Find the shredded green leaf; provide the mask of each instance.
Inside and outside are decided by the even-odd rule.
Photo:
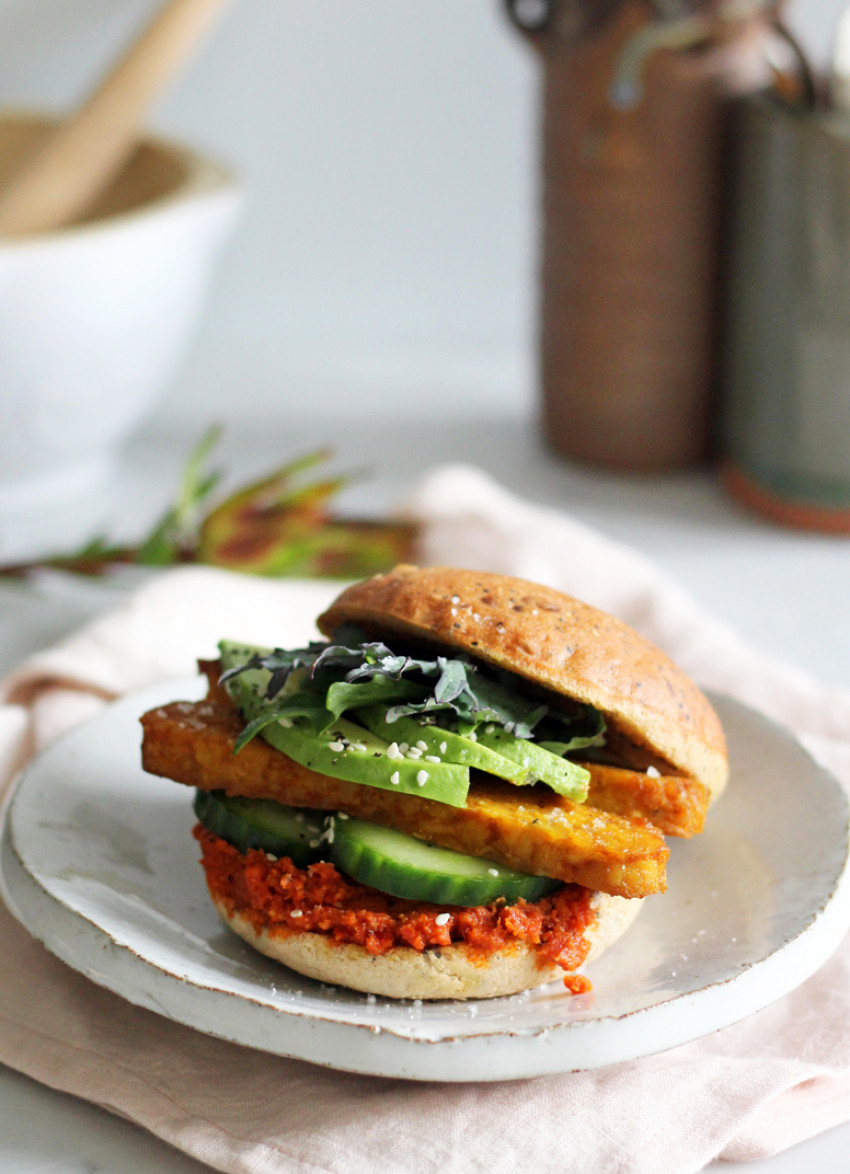
[[[426,659],[395,652],[383,643],[367,641],[349,645],[314,642],[302,649],[261,652],[223,674],[223,683],[245,671],[261,669],[269,673],[263,710],[247,726],[239,739],[242,746],[268,724],[281,718],[307,718],[318,733],[328,728],[334,721],[365,706],[378,703],[386,707],[387,724],[410,715],[424,715],[436,724],[466,735],[483,723],[495,723],[517,738],[543,741],[548,750],[561,756],[576,749],[604,743],[604,718],[589,707],[581,707],[574,716],[523,696],[506,673],[484,670],[464,655]]]

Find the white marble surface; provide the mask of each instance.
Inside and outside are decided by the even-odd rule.
[[[824,679],[850,687],[850,541],[778,530],[742,512],[726,498],[708,472],[637,480],[578,470],[542,453],[531,425],[508,416],[473,422],[459,418],[401,423],[333,420],[291,421],[254,434],[230,435],[222,445],[221,460],[236,481],[337,435],[337,466],[371,470],[371,476],[347,491],[344,502],[353,511],[378,511],[399,500],[425,470],[443,461],[472,460],[528,498],[567,510],[613,537],[630,543],[653,557],[700,600],[766,650],[795,662]],[[94,1170],[127,1174],[153,1170],[176,1174],[205,1169],[131,1125],[89,1105],[43,1088],[9,1069],[0,1069],[0,1169],[6,1174],[91,1174]],[[26,654],[52,642],[105,605],[129,584],[74,583],[53,577],[38,585],[0,584],[0,673],[8,670]],[[76,525],[81,539],[97,522],[119,537],[135,537],[167,502],[190,437],[150,431],[130,448],[110,500],[65,518],[60,529],[69,540]],[[827,1173],[847,1170],[850,1124],[754,1166],[724,1165],[729,1174],[746,1169],[765,1174],[797,1174],[813,1168]],[[30,546],[56,541],[57,518],[26,534]]]

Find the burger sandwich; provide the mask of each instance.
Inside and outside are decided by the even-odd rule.
[[[224,921],[252,946],[303,975],[378,995],[413,999],[472,998],[510,994],[561,978],[573,993],[590,989],[581,969],[625,931],[646,897],[665,890],[666,835],[689,837],[701,831],[707,808],[727,782],[727,756],[719,720],[701,691],[661,652],[616,618],[549,588],[505,576],[453,569],[400,567],[347,588],[316,622],[326,640],[297,649],[259,648],[222,640],[219,661],[200,663],[210,682],[205,700],[167,704],[143,715],[143,767],[195,789],[196,834],[211,898]]]

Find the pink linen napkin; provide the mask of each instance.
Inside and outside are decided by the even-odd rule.
[[[540,1173],[689,1174],[716,1157],[739,1160],[768,1156],[850,1118],[850,941],[800,989],[741,1024],[667,1053],[597,1071],[498,1084],[428,1085],[338,1073],[222,1042],[125,1003],[55,960],[0,907],[0,1060],[53,1087],[74,1093],[124,1116],[219,1170],[242,1174],[351,1174],[380,1169],[406,1173],[534,1170]],[[408,505],[426,523],[424,561],[492,569],[551,584],[614,612],[659,644],[706,686],[729,693],[796,729],[821,760],[850,787],[850,692],[822,686],[808,675],[756,652],[640,556],[558,513],[525,504],[473,469],[449,468],[431,474]],[[35,656],[0,685],[0,785],[31,754],[114,698],[157,680],[191,673],[196,656],[211,654],[220,635],[285,643],[311,637],[314,617],[337,590],[333,584],[261,582],[199,567],[164,573],[57,647]]]

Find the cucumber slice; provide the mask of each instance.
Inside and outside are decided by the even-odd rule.
[[[298,763],[322,774],[381,789],[405,793],[459,807],[465,806],[469,785],[469,768],[456,764],[409,758],[400,753],[389,755],[390,743],[368,731],[365,727],[345,719],[335,720],[328,730],[318,734],[307,719],[293,718],[273,722],[261,731],[261,737]],[[265,706],[265,689],[270,675],[265,669],[251,669],[227,681],[226,687],[246,721],[252,720]],[[245,663],[258,649],[223,642],[219,645],[225,669]]]
[[[327,856],[323,839],[325,816],[323,812],[285,806],[269,800],[228,797],[224,791],[212,792],[197,791],[193,805],[196,816],[206,828],[226,841],[243,853],[255,848],[280,857],[289,857],[297,867],[302,868]]]
[[[590,777],[589,772],[578,765],[547,750],[538,743],[516,738],[502,727],[494,725],[477,728],[476,734],[478,743],[521,764],[529,773],[526,782],[542,781],[557,793],[577,803],[586,801]]]
[[[501,897],[512,904],[521,897],[532,902],[559,887],[561,882],[516,871],[486,859],[470,856],[424,842],[402,832],[366,821],[337,815],[333,821],[329,842],[329,855],[335,866],[362,883],[394,896],[445,905],[474,906],[487,904]]]
[[[421,749],[423,755],[438,756],[447,762],[481,770],[520,785],[534,780],[529,767],[459,733],[446,730],[439,726],[426,724],[412,717],[401,716],[389,724],[386,719],[386,708],[375,704],[359,710],[357,717],[373,734]]]

